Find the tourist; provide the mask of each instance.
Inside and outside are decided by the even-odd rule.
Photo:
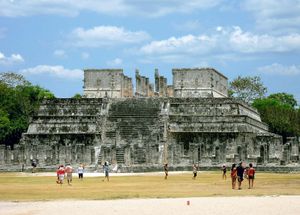
[[[109,165],[108,161],[105,161],[103,167],[104,172],[105,176],[103,180],[103,182],[106,178],[108,182],[109,180]]]
[[[62,185],[64,180],[65,174],[65,170],[63,165],[60,165],[57,171],[57,176],[58,180],[57,183]]]
[[[222,171],[222,177],[225,181],[226,179],[226,175],[227,169],[225,164],[223,164],[221,169]]]
[[[242,166],[242,162],[240,162],[237,168],[237,173],[238,185],[238,189],[241,190],[241,187],[243,179],[244,171],[244,167]]]
[[[232,164],[231,171],[231,175],[232,185],[232,189],[235,189],[236,186],[237,172],[236,164],[234,164],[236,163]]]
[[[193,179],[195,180],[197,176],[197,172],[198,168],[197,168],[196,164],[193,164]]]
[[[249,185],[248,189],[254,188],[253,187],[254,180],[255,174],[255,169],[253,168],[253,164],[251,163],[249,164],[248,175],[248,179]]]
[[[82,180],[83,180],[84,167],[81,163],[80,166],[79,166],[77,171],[78,173],[79,179]]]
[[[68,185],[71,185],[72,181],[72,177],[73,169],[71,165],[69,164],[68,163],[65,169],[66,174],[67,172],[67,177]]]
[[[167,179],[168,175],[168,165],[167,162],[164,166],[165,178],[163,179]]]
[[[37,163],[35,159],[33,159],[31,163],[32,169],[32,173],[35,173],[36,171]]]

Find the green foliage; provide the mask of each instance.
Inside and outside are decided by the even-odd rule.
[[[6,137],[10,132],[10,122],[8,114],[6,111],[0,109],[0,139],[5,139]]]
[[[281,135],[285,138],[289,136],[300,136],[300,111],[293,108],[289,102],[283,102],[280,98],[282,97],[270,96],[271,97],[260,99],[256,99],[252,104],[259,112],[263,121],[269,125],[270,131]]]
[[[10,73],[2,73],[0,76],[1,77],[0,84],[0,143],[3,144],[12,146],[20,140],[22,132],[25,132],[28,127],[29,123],[29,119],[38,109],[41,102],[44,98],[54,98],[54,95],[48,90],[42,88],[38,86],[34,86],[29,83],[24,77],[18,74]]]
[[[281,102],[283,104],[285,104],[291,106],[293,108],[297,105],[297,101],[296,100],[292,94],[282,93],[275,93],[277,94],[272,94],[268,96],[268,98],[274,99]]]
[[[71,98],[77,99],[81,99],[82,97],[82,95],[78,93],[77,93]]]
[[[238,98],[248,103],[252,103],[255,99],[263,98],[267,92],[267,88],[265,87],[261,81],[260,77],[256,76],[252,77],[245,77],[237,76],[239,77],[233,80],[233,81],[229,83],[229,90],[228,92],[229,96]]]

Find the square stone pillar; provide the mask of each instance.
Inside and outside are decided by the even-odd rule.
[[[67,148],[63,145],[60,145],[59,148],[59,163],[65,165],[66,159],[66,149],[64,148]]]
[[[84,147],[83,151],[84,159],[84,163],[88,165],[90,165],[92,163],[91,154],[91,147],[86,146],[82,146]]]
[[[4,165],[5,163],[5,145],[0,145],[0,165]]]

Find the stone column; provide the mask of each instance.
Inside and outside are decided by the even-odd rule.
[[[72,157],[71,152],[72,150],[71,145],[67,145],[65,148],[66,154],[66,163],[72,163]]]
[[[84,157],[84,163],[88,164],[88,165],[92,164],[91,154],[92,150],[91,151],[91,146],[84,146],[84,151],[83,149]]]
[[[5,160],[7,165],[9,165],[13,162],[10,161],[12,161],[12,157],[11,148],[9,147],[7,147],[5,151]]]
[[[4,165],[5,163],[5,145],[0,145],[0,165]]]
[[[37,157],[39,167],[43,167],[45,166],[46,154],[46,147],[42,145],[38,145],[40,146],[37,146],[37,153],[36,157],[37,155],[36,159]]]
[[[66,152],[65,154],[66,150],[65,148],[67,148],[63,145],[60,145],[59,148],[59,163],[61,164],[65,164],[66,158]]]

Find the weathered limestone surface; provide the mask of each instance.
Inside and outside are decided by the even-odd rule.
[[[88,69],[84,71],[84,97],[89,98],[102,98],[106,97],[113,98],[132,97],[133,95],[132,79],[124,75],[122,69]]]
[[[173,79],[174,97],[227,97],[228,93],[227,84],[227,77],[220,73],[214,69],[210,68],[184,68],[182,69],[173,69],[172,71],[173,75]]]
[[[153,86],[150,84],[149,79],[149,78],[140,75],[138,70],[136,70],[136,75],[135,73],[136,81],[136,91],[135,95],[138,97],[153,97],[154,95]]]
[[[269,132],[266,124],[262,123],[258,112],[245,103],[231,98],[227,98],[227,78],[213,69],[174,69],[173,87],[166,86],[166,79],[156,71],[155,78],[155,94],[149,79],[136,73],[136,97],[132,97],[132,86],[131,79],[123,75],[123,70],[85,70],[85,76],[84,93],[87,98],[77,99],[61,99],[45,100],[40,107],[37,115],[33,117],[27,132],[23,134],[21,142],[12,148],[6,148],[0,145],[0,170],[30,168],[32,160],[37,160],[39,168],[50,169],[56,168],[58,164],[70,163],[75,166],[81,163],[94,170],[105,161],[118,165],[120,171],[142,171],[161,170],[163,164],[168,163],[171,169],[188,169],[195,163],[208,168],[241,161],[251,162],[264,168],[300,166],[299,155],[300,148],[299,139],[291,138],[283,145],[281,137]]]
[[[91,168],[96,168],[98,164],[102,163],[107,160],[111,163],[118,164],[121,171],[143,171],[160,169],[163,163],[168,162],[172,169],[189,167],[194,163],[198,163],[202,166],[217,166],[222,164],[242,161],[251,162],[264,166],[271,166],[299,162],[299,144],[298,140],[292,140],[289,146],[283,146],[281,137],[268,132],[266,125],[260,121],[258,113],[244,103],[227,98],[128,98],[108,99],[62,99],[46,100],[40,108],[39,113],[33,119],[28,131],[24,135],[21,143],[13,150],[5,150],[0,147],[0,159],[2,165],[20,165],[30,166],[31,160],[36,159],[40,168],[52,168],[61,163],[71,163],[75,165],[84,163]]]

